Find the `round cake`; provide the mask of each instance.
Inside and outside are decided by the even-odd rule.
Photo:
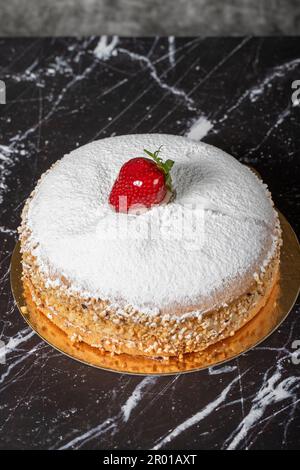
[[[254,316],[265,304],[278,276],[281,233],[278,218],[267,188],[251,170],[223,151],[207,144],[195,142],[183,137],[159,134],[116,136],[92,142],[71,152],[53,165],[41,178],[24,207],[20,232],[25,296],[31,297],[39,310],[75,341],[82,341],[104,351],[154,357],[179,356],[204,349],[210,345],[233,334]],[[173,195],[169,200],[137,213],[115,212],[109,202],[110,192],[122,166],[132,158],[143,156],[145,148],[152,152],[159,148],[162,158],[175,162],[171,170]]]

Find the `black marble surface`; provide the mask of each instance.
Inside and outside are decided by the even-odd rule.
[[[99,38],[0,39],[0,78],[7,86],[7,104],[0,107],[0,338],[6,345],[6,363],[0,366],[0,448],[35,449],[82,448],[86,449],[141,448],[183,449],[224,448],[298,448],[300,444],[300,367],[293,358],[293,342],[300,339],[300,309],[298,304],[278,331],[257,348],[224,365],[197,373],[167,377],[143,377],[104,372],[78,363],[62,355],[43,342],[26,325],[14,305],[9,282],[10,257],[16,241],[21,208],[42,172],[66,152],[93,139],[119,134],[143,132],[158,132],[195,135],[231,153],[242,162],[253,165],[262,175],[272,192],[277,207],[284,213],[295,229],[299,231],[300,106],[291,105],[292,82],[300,78],[300,38],[252,38],[124,39],[102,37],[99,47]]]

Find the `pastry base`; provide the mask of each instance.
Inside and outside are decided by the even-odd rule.
[[[265,305],[278,278],[279,266],[279,252],[277,257],[271,261],[259,283],[254,282],[252,287],[243,295],[227,306],[217,310],[213,310],[199,317],[186,318],[180,321],[160,317],[149,320],[147,316],[141,314],[138,322],[130,317],[120,318],[114,310],[109,310],[98,303],[87,304],[87,308],[82,308],[84,300],[74,296],[68,297],[59,289],[46,289],[39,275],[35,275],[33,282],[28,274],[23,275],[24,294],[26,302],[33,301],[41,312],[59,328],[67,334],[72,342],[83,342],[102,351],[107,351],[117,354],[140,355],[154,358],[183,357],[184,354],[198,352],[219,341],[232,335],[255,316]]]
[[[299,290],[300,274],[300,253],[298,241],[292,229],[284,217],[279,214],[283,233],[283,245],[280,263],[280,278],[276,274],[278,263],[274,264],[273,274],[264,294],[252,309],[247,313],[245,326],[240,325],[238,331],[231,337],[229,331],[224,330],[223,334],[229,334],[227,339],[219,341],[199,352],[187,353],[180,357],[158,358],[150,358],[139,355],[121,353],[117,354],[106,352],[102,349],[90,346],[83,341],[75,341],[60,328],[47,318],[42,306],[38,307],[32,298],[31,291],[25,283],[25,293],[21,281],[22,273],[20,249],[18,244],[13,255],[11,270],[11,278],[14,295],[21,312],[28,323],[47,341],[62,352],[78,360],[97,367],[116,371],[140,374],[171,374],[196,370],[218,364],[237,356],[260,342],[276,329],[286,316],[294,304]]]

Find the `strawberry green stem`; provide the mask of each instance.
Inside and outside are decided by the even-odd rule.
[[[162,146],[160,146],[155,152],[151,152],[145,149],[144,148],[144,152],[154,160],[159,168],[162,170],[165,176],[166,185],[171,192],[172,192],[172,181],[170,172],[175,162],[173,160],[169,159],[165,160],[164,162],[160,156],[159,158],[159,154],[161,150]]]

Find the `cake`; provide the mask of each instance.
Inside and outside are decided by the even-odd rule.
[[[233,334],[258,313],[265,304],[278,277],[281,233],[278,217],[266,186],[253,171],[220,149],[182,137],[162,134],[141,134],[107,138],[93,142],[76,149],[58,161],[42,176],[23,208],[20,235],[25,296],[30,296],[41,313],[45,315],[74,341],[82,341],[102,351],[166,358],[199,351]],[[143,148],[153,151],[159,148],[162,157],[175,162],[171,172],[174,191],[170,200],[139,213],[123,213],[114,211],[109,202],[109,195],[121,168],[129,159],[143,156]]]

